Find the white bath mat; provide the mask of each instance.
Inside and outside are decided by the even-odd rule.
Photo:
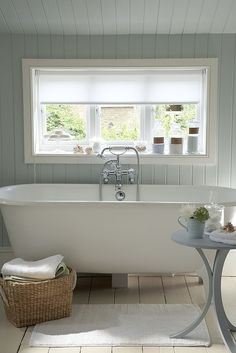
[[[63,346],[170,346],[208,346],[210,342],[208,331],[204,321],[191,333],[182,339],[170,339],[169,335],[177,332],[184,328],[194,320],[199,315],[199,307],[187,304],[101,304],[83,304],[81,305],[74,305],[71,317],[39,324],[35,326],[30,341],[30,346],[62,347]]]

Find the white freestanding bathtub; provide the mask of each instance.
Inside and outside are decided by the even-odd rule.
[[[0,189],[0,206],[13,250],[16,256],[30,260],[34,260],[59,253],[63,254],[67,263],[79,272],[102,273],[174,273],[195,271],[202,266],[200,258],[193,249],[180,246],[171,241],[171,234],[180,227],[177,222],[181,203],[204,203],[216,202],[230,207],[236,205],[236,189],[205,186],[176,186],[140,185],[140,202],[135,202],[135,185],[125,186],[126,200],[121,202],[115,200],[115,190],[113,185],[103,186],[104,201],[98,201],[99,185],[75,184],[30,184],[4,187]]]

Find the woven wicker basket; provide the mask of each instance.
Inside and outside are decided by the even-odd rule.
[[[38,323],[70,316],[72,307],[72,298],[73,292],[76,282],[76,272],[70,268],[70,272],[68,275],[54,279],[37,282],[30,282],[26,283],[11,281],[6,281],[0,278],[0,293],[2,297],[6,314],[9,321],[17,327],[29,326]]]

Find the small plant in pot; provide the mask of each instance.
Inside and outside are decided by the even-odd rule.
[[[205,226],[205,222],[209,219],[209,214],[208,209],[202,206],[197,207],[194,205],[186,205],[181,208],[181,213],[180,211],[181,216],[178,219],[179,224],[186,229],[189,236],[189,237],[194,238],[202,238],[202,237],[204,233]],[[185,224],[181,222],[182,217],[184,219],[185,223]]]
[[[208,210],[204,207],[198,207],[193,213],[193,215],[189,218],[191,219],[195,219],[200,222],[202,223],[206,222],[209,218],[209,214]]]

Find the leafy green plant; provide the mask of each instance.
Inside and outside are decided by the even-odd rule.
[[[193,213],[193,215],[189,218],[195,219],[202,223],[203,223],[207,220],[209,219],[209,214],[208,210],[204,207],[198,207]]]
[[[189,219],[195,219],[202,223],[209,219],[209,214],[208,209],[202,206],[198,207],[196,205],[192,204],[181,205],[180,213],[181,217],[185,218],[186,222]]]

